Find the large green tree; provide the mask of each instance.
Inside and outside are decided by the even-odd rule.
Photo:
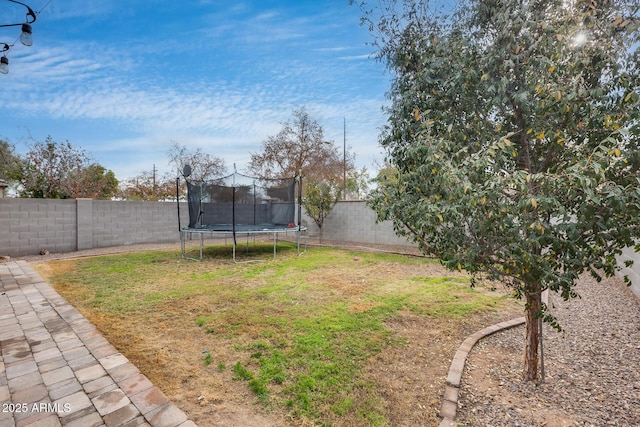
[[[362,200],[366,198],[370,188],[371,178],[367,169],[364,166],[362,169],[358,170],[354,168],[348,174],[346,184],[344,189],[346,193],[342,195],[344,199],[357,200]]]
[[[113,171],[107,169],[101,165],[96,163],[90,163],[73,174],[74,179],[70,186],[70,196],[77,198],[89,198],[103,200],[108,200],[113,198],[117,193],[119,183]]]
[[[412,237],[424,251],[439,256],[448,267],[503,280],[525,303],[526,329],[523,379],[532,380],[539,378],[539,318],[559,327],[540,298],[544,289],[558,292],[566,299],[578,296],[574,287],[581,273],[588,272],[597,278],[616,272],[616,257],[624,246],[633,246],[640,237],[640,162],[639,149],[640,89],[638,0],[470,0],[460,3],[452,16],[442,16],[430,2],[414,0],[361,3],[363,22],[370,26],[379,55],[393,74],[388,123],[380,138],[393,174],[384,174],[371,201],[381,220],[392,219],[398,232]]]

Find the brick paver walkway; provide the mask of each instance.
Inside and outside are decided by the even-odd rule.
[[[40,426],[44,427],[65,426],[73,427],[118,426],[190,427],[195,425],[124,356],[115,349],[87,319],[71,306],[24,261],[0,262],[0,427]]]

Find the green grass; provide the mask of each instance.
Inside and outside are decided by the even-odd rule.
[[[209,366],[212,362],[212,356],[211,354],[207,352],[204,357],[203,360],[203,362],[205,366]]]
[[[75,260],[73,269],[51,279],[74,289],[77,297],[94,310],[110,315],[136,316],[170,307],[186,307],[174,321],[198,326],[203,343],[214,339],[231,340],[239,358],[231,368],[233,380],[245,382],[262,404],[285,408],[295,416],[306,417],[322,424],[329,410],[335,416],[357,416],[369,425],[386,425],[374,384],[362,375],[367,360],[389,347],[402,344],[385,325],[385,321],[407,310],[417,315],[433,318],[462,318],[484,310],[500,307],[506,298],[487,296],[469,287],[465,277],[433,277],[420,273],[428,270],[433,260],[375,253],[352,252],[328,248],[315,248],[298,258],[294,246],[280,245],[276,262],[236,264],[230,263],[228,248],[207,248],[203,263],[183,260],[173,251],[148,252]],[[204,365],[212,364],[212,355],[204,355]],[[216,371],[222,372],[227,368],[221,361]],[[406,270],[415,274],[397,274]]]

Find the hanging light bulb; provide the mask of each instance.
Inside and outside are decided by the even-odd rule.
[[[5,56],[4,56],[0,58],[0,73],[5,74],[6,74],[9,72],[8,65],[9,62],[7,57]]]
[[[20,38],[21,43],[26,46],[30,46],[33,44],[32,35],[32,29],[31,25],[27,24],[22,24],[22,32]]]
[[[14,23],[0,24],[0,27],[14,27],[21,26],[22,33],[19,38],[22,44],[26,46],[32,46],[33,42],[32,35],[32,28],[31,24],[35,22],[37,18],[37,14],[27,5],[18,0],[6,0],[23,6],[27,9],[26,21],[23,23]],[[8,74],[9,70],[8,66],[10,62],[4,53],[14,46],[6,43],[0,43],[0,54],[3,54],[0,58],[0,74]]]

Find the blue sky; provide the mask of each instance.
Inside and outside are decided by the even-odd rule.
[[[359,25],[360,11],[345,0],[254,0],[240,1],[196,0],[192,1],[152,0],[33,0],[25,2],[40,14],[33,26],[34,45],[26,48],[18,42],[8,53],[10,74],[0,76],[0,137],[16,145],[17,152],[26,152],[29,141],[42,141],[50,134],[55,141],[70,141],[74,146],[81,147],[122,180],[156,166],[161,173],[170,172],[166,152],[173,141],[224,158],[228,168],[242,170],[267,137],[276,134],[295,108],[303,106],[325,129],[325,137],[343,148],[343,119],[346,119],[347,144],[356,155],[356,165],[373,171],[384,158],[377,137],[386,120],[381,110],[391,80],[383,65],[372,58],[369,31]],[[24,19],[24,7],[0,0],[0,20]],[[0,28],[0,42],[13,43],[19,34],[19,28]]]

